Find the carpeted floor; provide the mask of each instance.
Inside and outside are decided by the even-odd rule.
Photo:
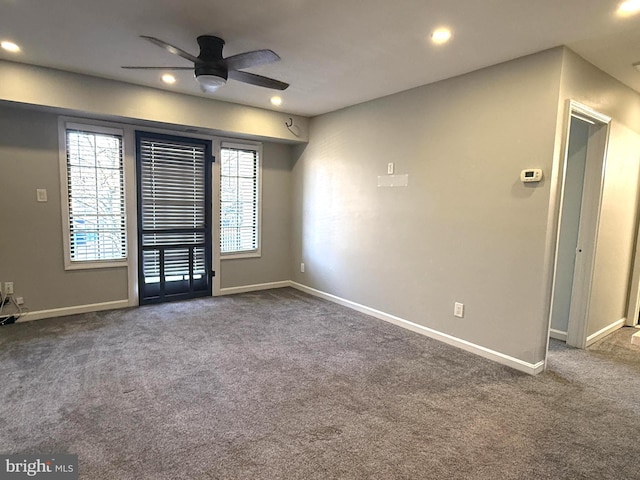
[[[291,289],[261,292],[39,321],[0,327],[0,453],[78,453],[81,479],[223,479],[640,479],[638,447],[640,436],[640,347],[629,344],[633,329],[623,329],[584,352],[553,342],[550,354],[550,370],[534,378],[430,339]]]

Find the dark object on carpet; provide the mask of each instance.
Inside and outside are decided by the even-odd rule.
[[[17,318],[13,315],[8,315],[10,316],[4,316],[0,317],[0,326],[13,324],[16,322]]]
[[[633,329],[624,329],[584,352],[552,342],[549,371],[534,378],[452,347],[292,289],[274,290],[16,324],[0,329],[0,453],[78,453],[81,479],[519,479],[640,479],[637,454],[640,431],[640,348],[624,341],[608,348]]]

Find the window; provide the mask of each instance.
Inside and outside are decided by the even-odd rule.
[[[222,255],[229,254],[248,256],[260,256],[260,204],[260,185],[259,146],[253,145],[231,144],[223,141],[220,154],[221,181],[220,204],[221,208],[220,221],[220,250]]]
[[[80,268],[92,268],[100,266],[111,266],[114,262],[120,266],[127,256],[124,187],[123,146],[123,132],[116,129],[66,123],[64,130],[64,160],[63,210],[66,214],[64,234],[65,238],[65,265],[67,269]]]

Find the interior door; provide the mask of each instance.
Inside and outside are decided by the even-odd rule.
[[[211,165],[213,160],[211,141],[136,131],[137,184],[138,196],[138,266],[140,304],[155,303],[211,295],[212,284],[211,233]]]
[[[554,286],[553,305],[551,319],[551,335],[566,341],[569,319],[577,251],[581,209],[586,163],[586,153],[589,131],[589,124],[577,118],[571,117],[565,166],[564,181],[562,196],[561,219],[557,244],[556,262]]]
[[[586,117],[582,117],[588,119],[588,137],[586,145],[586,152],[583,191],[580,212],[577,242],[575,253],[575,262],[571,294],[567,338],[567,344],[579,348],[585,348],[587,344],[589,317],[595,260],[598,228],[602,198],[608,131],[608,124]]]

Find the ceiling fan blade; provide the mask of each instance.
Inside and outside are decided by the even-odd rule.
[[[254,85],[279,90],[285,90],[290,85],[288,84],[277,80],[262,76],[247,72],[231,70],[229,70],[228,77],[235,80]]]
[[[229,70],[237,70],[257,66],[274,62],[280,60],[280,57],[274,52],[271,50],[265,49],[263,50],[258,50],[239,54],[228,57],[224,60]]]
[[[123,66],[120,68],[127,69],[148,70],[193,70],[193,67],[167,67],[145,66]]]
[[[186,59],[191,61],[196,64],[201,63],[201,60],[195,56],[179,48],[165,42],[157,38],[149,36],[141,36],[141,38],[145,39],[154,44],[166,50],[170,53],[178,55]]]

